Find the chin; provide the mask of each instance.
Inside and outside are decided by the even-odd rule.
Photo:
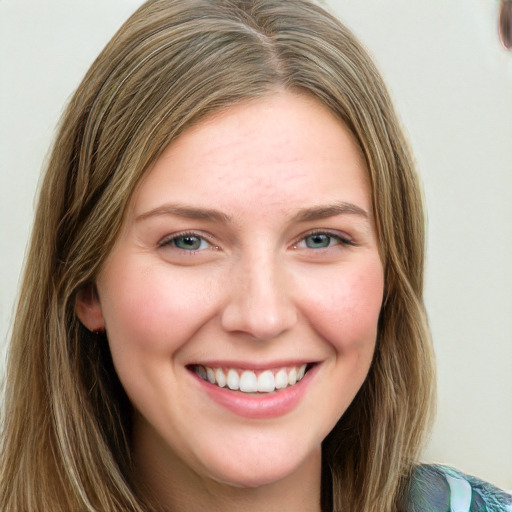
[[[314,451],[302,454],[298,453],[294,447],[284,442],[281,447],[276,450],[255,446],[255,450],[244,450],[244,456],[238,457],[231,451],[231,456],[218,458],[208,461],[210,468],[209,473],[212,479],[223,484],[239,488],[256,488],[271,485],[287,479],[291,479],[303,472],[310,472],[312,467],[321,465],[321,447]]]
[[[215,479],[217,482],[234,487],[241,488],[256,488],[273,484],[285,479],[289,476],[294,473],[294,468],[287,467],[281,468],[272,467],[270,466],[259,468],[231,468],[221,471]]]

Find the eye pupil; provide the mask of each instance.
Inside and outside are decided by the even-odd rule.
[[[331,238],[329,235],[323,234],[314,234],[309,236],[305,239],[307,248],[325,248],[329,246]]]
[[[199,237],[191,236],[184,236],[177,238],[174,242],[176,247],[187,250],[195,250],[199,249],[201,244],[201,240]]]

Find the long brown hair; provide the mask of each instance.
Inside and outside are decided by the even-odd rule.
[[[139,496],[132,481],[130,447],[131,407],[114,371],[106,340],[92,335],[81,326],[75,314],[76,292],[93,282],[116,240],[131,193],[149,166],[178,134],[211,113],[279,89],[304,92],[320,101],[341,119],[355,136],[368,166],[381,257],[385,268],[385,296],[380,317],[377,345],[369,375],[353,402],[323,444],[323,506],[325,510],[379,512],[398,510],[405,483],[429,425],[434,391],[433,356],[423,303],[424,221],[421,196],[411,157],[383,82],[363,48],[339,21],[308,0],[149,0],[123,25],[89,70],[65,111],[42,185],[13,331],[7,370],[0,467],[0,506],[2,510],[37,511],[142,511],[151,507]]]

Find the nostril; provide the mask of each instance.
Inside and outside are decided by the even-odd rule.
[[[224,329],[229,332],[236,332],[245,334],[256,340],[262,340],[262,341],[274,339],[293,328],[297,321],[297,313],[292,302],[288,302],[284,299],[280,301],[264,300],[257,296],[255,297],[248,296],[240,299],[234,300],[225,307],[221,315],[221,322]]]

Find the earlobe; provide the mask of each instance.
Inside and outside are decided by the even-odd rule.
[[[76,297],[75,304],[75,311],[81,323],[89,330],[93,332],[101,332],[105,330],[105,324],[97,291],[95,286],[91,284],[79,290]]]

